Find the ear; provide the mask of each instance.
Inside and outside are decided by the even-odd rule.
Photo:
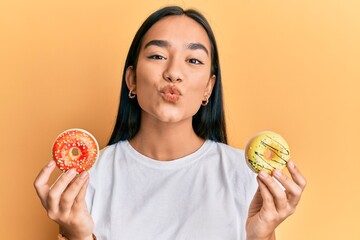
[[[135,70],[133,66],[129,66],[126,71],[126,82],[128,89],[132,91],[135,95],[136,91],[136,74]]]
[[[204,98],[208,99],[206,98],[209,98],[212,92],[214,85],[216,81],[216,76],[214,75],[212,75],[209,79],[208,83],[205,90],[204,97]]]

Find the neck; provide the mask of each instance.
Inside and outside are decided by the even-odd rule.
[[[188,155],[194,152],[200,148],[204,142],[204,140],[197,136],[192,127],[192,118],[183,121],[174,123],[145,121],[142,119],[140,130],[134,138],[129,141],[133,148],[142,154],[153,159],[164,161],[168,161],[177,159]]]

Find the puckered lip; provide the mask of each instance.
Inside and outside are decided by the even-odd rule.
[[[166,94],[175,95],[181,96],[182,94],[180,90],[180,89],[175,86],[170,85],[166,85],[168,86],[165,86],[160,89],[160,93]]]
[[[180,90],[176,86],[170,85],[166,85],[168,86],[165,86],[160,89],[160,93],[163,99],[167,102],[175,104],[176,103],[180,100],[182,94]]]

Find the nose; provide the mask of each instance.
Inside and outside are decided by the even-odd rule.
[[[163,77],[166,81],[175,82],[182,81],[183,79],[183,77],[180,65],[176,62],[173,59],[171,62],[170,60],[166,68],[163,73]]]

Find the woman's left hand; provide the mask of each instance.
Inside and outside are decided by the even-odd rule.
[[[246,223],[247,239],[250,240],[268,240],[275,239],[275,228],[288,217],[295,212],[296,207],[300,200],[303,191],[306,185],[306,180],[291,160],[287,164],[291,179],[279,170],[275,170],[272,175],[272,177],[263,171],[259,172],[257,179],[259,187],[250,205],[248,218]],[[273,179],[274,176],[283,186],[285,190]]]

